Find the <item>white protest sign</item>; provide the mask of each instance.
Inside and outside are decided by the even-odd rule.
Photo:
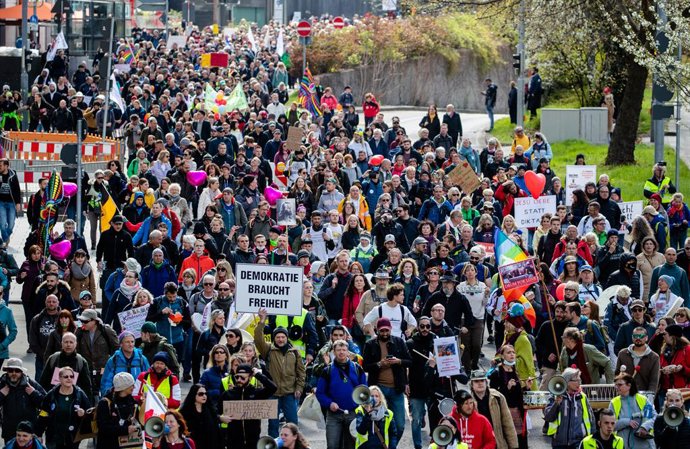
[[[302,314],[303,268],[298,266],[282,266],[247,264],[236,264],[236,312],[256,313],[264,307],[270,315],[279,315],[298,316]]]
[[[148,304],[144,306],[135,308],[118,313],[118,319],[119,319],[123,330],[131,331],[137,339],[141,336],[141,327],[146,321],[146,319],[150,305]]]
[[[448,377],[460,374],[461,366],[457,337],[443,337],[434,339],[434,352],[436,359],[437,368],[439,377]]]
[[[536,199],[531,197],[515,198],[514,202],[515,216],[516,224],[518,228],[530,228],[539,226],[542,215],[546,213],[556,214],[557,200],[555,195],[550,195],[546,196],[541,196]]]
[[[182,50],[185,48],[187,36],[171,36],[168,38],[167,47],[167,51],[168,53],[172,50],[175,45],[177,46],[178,50]]]
[[[644,204],[643,206],[643,201],[632,201],[628,202],[617,203],[621,211],[621,222],[631,223],[634,218],[638,216],[642,215]]]
[[[572,200],[571,196],[574,190],[579,189],[584,190],[585,186],[588,182],[596,182],[596,166],[592,165],[566,165],[566,205],[569,206],[572,204]]]

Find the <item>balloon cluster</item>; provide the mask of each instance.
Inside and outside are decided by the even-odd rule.
[[[210,105],[211,111],[215,114],[222,115],[226,113],[227,107],[227,100],[223,91],[216,92],[216,97]]]

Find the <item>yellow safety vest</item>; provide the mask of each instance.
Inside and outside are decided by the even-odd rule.
[[[662,203],[666,204],[671,202],[672,198],[672,194],[668,192],[668,188],[671,181],[670,177],[664,177],[664,178],[659,186],[648,180],[645,182],[644,189],[653,193],[658,193],[662,188],[666,188],[664,193],[662,196]]]
[[[160,393],[169,400],[171,397],[171,388],[170,375],[161,382],[155,390],[156,392]],[[148,384],[152,385],[150,378],[151,374],[148,374],[145,379],[146,383],[144,384],[142,389],[142,393],[146,393],[148,390]]]
[[[599,449],[597,440],[594,437],[594,435],[590,435],[583,439],[581,449]],[[624,439],[614,434],[612,434],[611,437],[613,440],[613,449],[624,449]]]
[[[456,449],[469,449],[469,447],[467,443],[462,442],[458,442],[456,446]],[[432,442],[429,446],[429,449],[438,449],[444,447],[448,449],[448,446],[439,446],[435,443]],[[614,447],[614,449],[620,449],[615,447]]]
[[[385,417],[384,427],[384,431],[383,433],[385,446],[388,447],[389,445],[389,431],[390,425],[393,420],[393,411],[387,410]],[[357,437],[355,443],[355,449],[358,449],[362,445],[368,441],[368,433],[363,435],[357,432]],[[366,413],[361,405],[355,411],[356,415],[363,415]]]
[[[591,423],[589,415],[587,399],[586,395],[584,393],[580,393],[581,397],[580,399],[583,412],[582,418],[584,423],[587,435],[591,435]],[[555,435],[557,431],[561,421],[561,412],[559,411],[556,421],[550,422],[548,426],[547,435],[551,436]]]
[[[621,409],[622,405],[622,396],[615,396],[611,401],[611,405],[613,409],[616,419],[619,419]],[[641,412],[644,416],[644,409],[648,402],[647,397],[641,394],[636,393],[635,398],[637,404]],[[652,436],[654,431],[654,430],[652,427],[649,432]]]
[[[292,322],[292,326],[296,325],[302,327],[303,331],[302,339],[296,340],[290,340],[292,346],[298,350],[303,360],[306,356],[306,345],[303,340],[304,336],[304,322],[308,313],[310,312],[303,308],[301,316],[290,317],[282,315],[276,317],[276,327],[283,327],[289,331],[290,323],[290,318]]]
[[[228,390],[230,386],[234,386],[234,380],[232,379],[232,375],[228,375],[221,380],[221,383],[223,391],[227,391]],[[257,386],[257,381],[255,377],[252,377],[249,383],[250,385]],[[220,428],[228,428],[228,423],[220,423]]]

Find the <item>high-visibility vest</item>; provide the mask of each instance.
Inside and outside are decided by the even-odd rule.
[[[637,404],[639,409],[643,416],[642,419],[648,418],[650,417],[644,416],[644,410],[648,403],[647,397],[639,393],[635,393],[635,400]],[[622,405],[622,396],[615,396],[611,401],[611,405],[613,409],[617,421],[619,418]],[[649,431],[650,435],[653,435],[654,430],[652,427]]]
[[[599,444],[592,434],[583,439],[581,445],[581,449],[600,449]],[[612,434],[611,437],[613,440],[613,449],[624,449],[624,439],[614,434]]]
[[[230,386],[234,386],[234,381],[232,377],[232,373],[222,379],[221,382],[222,387],[223,391],[227,391],[228,390]],[[251,377],[249,384],[255,386],[256,388],[257,384],[257,381],[255,377]],[[220,423],[220,428],[228,428],[228,423]]]
[[[584,393],[580,393],[580,397],[581,405],[583,410],[583,414],[582,418],[585,426],[586,434],[591,436],[591,423],[589,415],[588,404],[586,395]],[[555,435],[557,431],[561,421],[561,412],[559,411],[557,418],[555,421],[549,423],[547,433],[550,436]]]
[[[287,317],[289,316],[281,315],[276,317],[276,327],[283,327],[289,331],[292,326],[296,325],[302,327],[303,333],[302,338],[298,340],[290,340],[292,346],[298,350],[303,360],[306,356],[306,345],[304,341],[304,322],[308,313],[309,313],[306,309],[302,309],[302,316]]]
[[[383,433],[385,446],[388,447],[389,445],[389,431],[390,425],[393,420],[393,412],[387,409],[384,419],[384,431]],[[357,432],[357,437],[355,443],[355,449],[357,449],[362,445],[368,441],[368,433],[363,435]],[[361,405],[355,409],[355,414],[365,415],[365,412]]]
[[[155,389],[155,391],[163,395],[165,398],[170,399],[172,395],[172,391],[170,377],[171,376],[167,376]],[[153,385],[150,378],[152,374],[148,374],[145,378],[145,383],[142,389],[142,393],[146,393],[148,390],[148,384]]]
[[[672,194],[668,192],[668,188],[671,181],[670,177],[664,177],[662,181],[658,186],[652,182],[648,180],[645,182],[644,189],[645,190],[652,192],[652,194],[657,193],[663,188],[665,188],[665,192],[662,196],[662,203],[666,204],[671,202],[672,198]]]

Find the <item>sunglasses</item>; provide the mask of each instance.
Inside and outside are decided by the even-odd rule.
[[[431,271],[433,272],[429,272],[429,275],[439,275],[439,273],[435,271]]]
[[[202,285],[207,286],[214,286],[214,283],[205,283]]]
[[[218,271],[226,272],[226,268],[220,267],[218,267],[217,270]]]
[[[638,307],[636,307],[631,309],[632,312],[643,312],[644,310],[645,309]]]
[[[208,396],[207,395],[207,393],[205,392],[197,392],[197,394],[196,395],[200,397]]]
[[[419,327],[419,329],[431,329],[431,325],[427,325],[421,324],[417,327]]]
[[[227,333],[229,334],[226,334],[226,338],[237,338],[237,335],[231,333]]]
[[[247,380],[248,378],[248,376],[242,375],[235,375],[235,378],[239,380]]]
[[[631,336],[635,339],[642,339],[646,337],[648,335],[646,334],[634,334]]]
[[[229,288],[220,288],[217,290],[222,291],[228,291],[231,289]]]
[[[673,316],[675,317],[679,317],[688,318],[686,317],[688,316],[683,313],[677,313]]]
[[[72,375],[64,375],[59,377],[67,379],[72,379],[76,376]]]
[[[4,370],[8,373],[22,373],[22,370],[13,368],[8,368]]]

